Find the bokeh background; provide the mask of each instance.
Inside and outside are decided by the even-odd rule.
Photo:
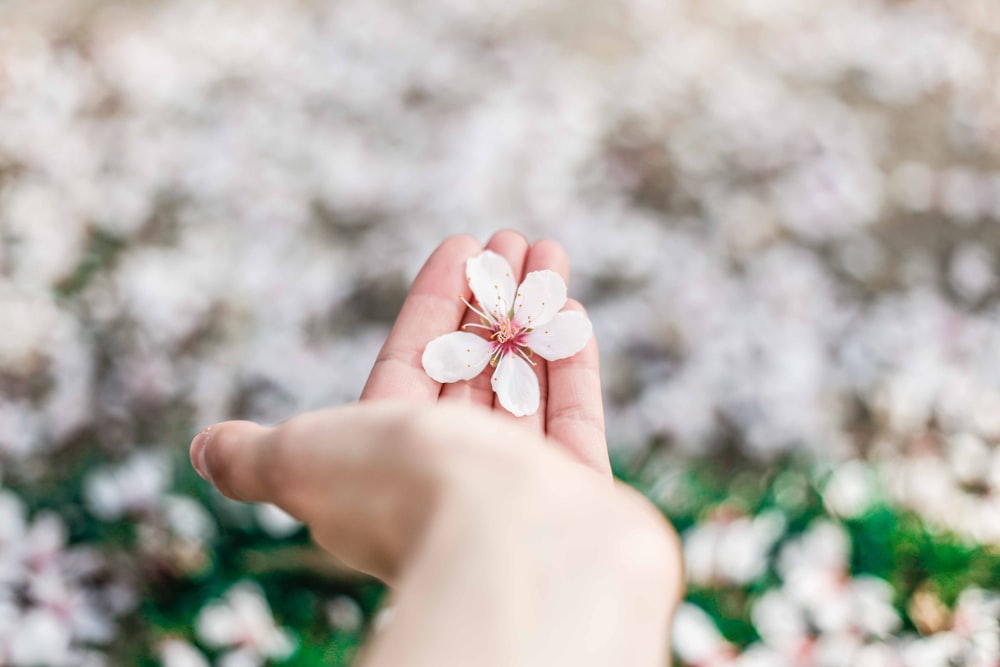
[[[417,267],[443,236],[462,231],[484,239],[503,226],[563,242],[574,264],[570,292],[587,305],[602,347],[610,439],[617,472],[660,505],[684,536],[690,598],[677,618],[676,649],[684,666],[995,666],[1000,664],[1000,298],[1000,9],[994,0],[666,0],[488,1],[423,0],[6,0],[0,11],[0,666],[161,665],[176,667],[346,664],[377,623],[382,590],[316,555],[299,526],[272,506],[240,507],[210,493],[186,465],[186,443],[203,424],[235,416],[272,422],[297,411],[355,400]]]

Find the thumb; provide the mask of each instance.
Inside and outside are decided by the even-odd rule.
[[[388,575],[422,526],[430,507],[435,482],[434,463],[442,457],[427,454],[436,447],[437,438],[426,437],[416,418],[417,406],[383,402],[335,408],[297,416],[275,427],[264,427],[248,421],[231,421],[210,426],[195,437],[189,449],[194,469],[227,497],[246,502],[272,502],[305,523],[322,546],[355,568],[381,576]]]
[[[224,495],[232,499],[248,502],[270,502],[275,494],[270,476],[263,473],[274,458],[274,451],[269,445],[269,437],[272,430],[249,421],[229,421],[207,427],[194,438],[190,446],[191,463],[200,476],[214,485]]]

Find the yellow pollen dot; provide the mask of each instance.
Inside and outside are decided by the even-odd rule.
[[[470,350],[472,349],[468,348],[466,349],[467,353],[472,351]],[[546,333],[548,333],[547,331]]]
[[[544,332],[545,334],[549,334],[549,330],[545,330]]]

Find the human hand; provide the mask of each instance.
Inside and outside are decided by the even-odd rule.
[[[368,381],[361,404],[301,415],[270,429],[247,422],[229,422],[206,429],[191,445],[193,465],[224,494],[237,500],[274,503],[306,523],[320,545],[352,567],[382,578],[394,587],[394,622],[369,649],[367,666],[398,665],[662,665],[666,659],[669,618],[681,590],[679,551],[673,531],[647,501],[624,485],[610,484],[595,341],[574,357],[538,367],[542,403],[538,415],[517,419],[495,407],[488,377],[442,387],[425,374],[419,359],[428,340],[457,329],[464,314],[464,262],[482,249],[469,237],[452,237],[437,249],[418,276]],[[552,268],[567,277],[567,260],[559,245],[543,241],[530,248],[520,235],[502,231],[487,244],[518,269]]]
[[[485,250],[474,238],[465,235],[451,237],[442,243],[427,261],[414,282],[395,324],[378,356],[362,395],[362,400],[399,399],[422,402],[451,401],[487,407],[508,415],[495,399],[488,372],[468,381],[442,385],[428,376],[421,364],[421,355],[429,342],[441,335],[457,331],[461,325],[478,323],[478,317],[458,298],[473,299],[466,281],[465,261]],[[538,413],[517,419],[526,428],[549,437],[550,441],[602,475],[610,477],[605,430],[597,344],[593,336],[582,351],[569,358],[549,363],[536,356],[534,369],[539,382],[541,399]],[[560,244],[545,239],[530,245],[522,235],[512,231],[502,231],[495,234],[484,247],[503,256],[511,265],[518,283],[529,272],[544,269],[554,270],[569,284],[569,261]],[[570,298],[565,309],[583,312],[583,306]]]
[[[457,665],[532,667],[536,666],[663,665],[667,661],[669,620],[681,590],[679,550],[674,535],[656,509],[626,485],[613,485],[518,423],[479,406],[379,401],[305,414],[268,429],[249,422],[229,422],[211,427],[191,444],[194,466],[226,496],[243,501],[274,503],[308,524],[316,542],[347,564],[393,584],[393,620],[368,648],[366,667]]]

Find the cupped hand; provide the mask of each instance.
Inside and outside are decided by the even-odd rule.
[[[466,281],[465,262],[485,249],[471,236],[459,235],[445,240],[429,258],[415,280],[398,317],[378,357],[362,394],[362,400],[395,399],[423,402],[450,401],[486,407],[510,416],[497,402],[490,383],[490,374],[486,371],[472,380],[442,385],[427,375],[421,364],[421,356],[428,342],[444,334],[459,330],[462,324],[478,322],[478,316],[467,308],[462,298],[471,301],[473,297]],[[526,428],[541,435],[602,475],[610,477],[605,429],[597,343],[592,337],[583,350],[569,358],[550,363],[536,356],[534,369],[540,385],[540,407],[536,414],[515,419]],[[531,244],[518,232],[502,231],[495,234],[485,247],[503,256],[513,268],[518,283],[529,272],[545,269],[556,270],[569,285],[569,262],[563,248],[554,241],[544,240]],[[565,309],[583,311],[580,303],[570,298]]]

